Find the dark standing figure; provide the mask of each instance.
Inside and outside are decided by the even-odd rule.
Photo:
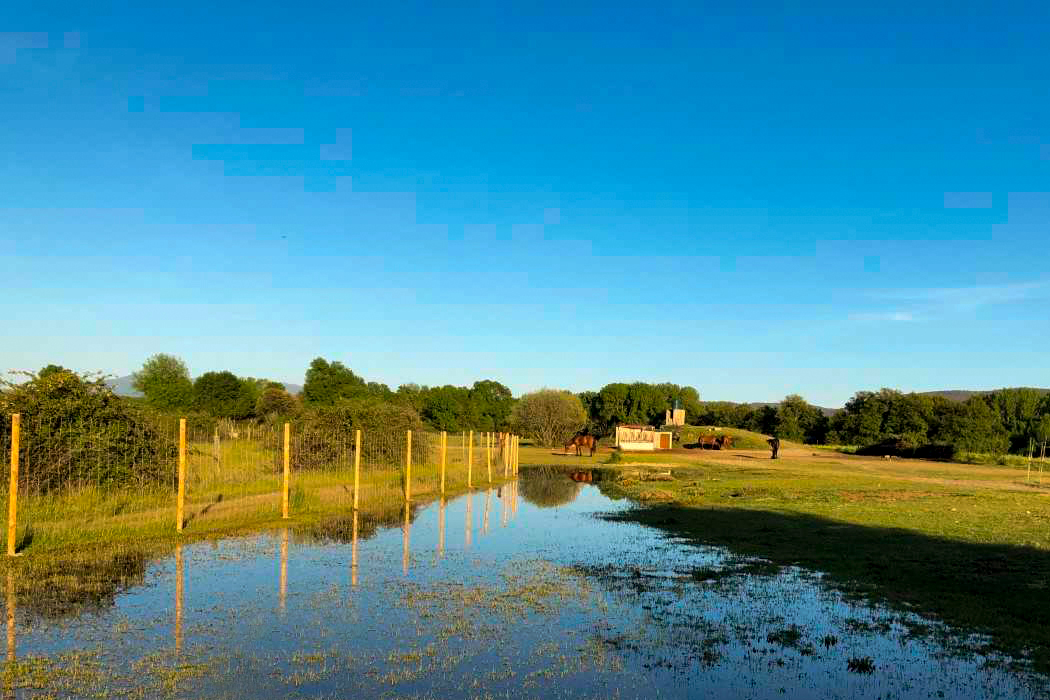
[[[780,439],[774,436],[766,441],[770,444],[771,452],[771,459],[778,459],[778,452],[780,445]]]

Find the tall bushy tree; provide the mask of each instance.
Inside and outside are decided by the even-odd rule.
[[[365,380],[360,377],[339,361],[329,362],[323,358],[318,357],[312,361],[306,373],[302,394],[303,402],[310,404],[323,404],[332,405],[342,399],[366,396],[368,392]]]
[[[296,399],[292,396],[281,386],[269,386],[262,391],[256,400],[254,414],[260,418],[268,418],[290,416],[295,413],[298,406]]]
[[[474,383],[470,391],[470,401],[473,407],[473,413],[477,419],[477,428],[488,431],[495,431],[503,429],[507,426],[514,400],[510,389],[501,383],[493,380],[482,380]]]
[[[466,387],[446,386],[430,388],[425,394],[421,415],[424,420],[438,430],[451,431],[465,430],[477,424],[477,417],[470,399],[470,391]]]
[[[205,372],[193,382],[193,407],[215,417],[237,419],[249,418],[253,415],[256,401],[256,380],[243,381],[229,371]]]
[[[188,370],[184,362],[178,357],[162,353],[158,353],[147,359],[140,370],[132,375],[132,386],[144,395],[148,405],[159,410],[175,410],[189,407],[193,398],[193,387]]]
[[[553,446],[563,443],[586,425],[587,417],[582,404],[578,397],[568,391],[545,389],[522,395],[512,410],[511,421],[519,433],[544,446]]]
[[[776,425],[775,434],[782,439],[811,444],[819,444],[824,441],[827,431],[827,420],[819,408],[809,404],[800,396],[796,394],[791,394],[781,401],[776,410]]]

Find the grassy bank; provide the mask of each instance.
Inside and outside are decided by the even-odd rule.
[[[870,459],[796,449],[774,462],[764,453],[710,454],[686,464],[675,454],[663,463],[610,468],[600,485],[608,494],[636,500],[641,506],[618,517],[654,526],[700,543],[723,546],[743,555],[760,557],[778,566],[799,566],[827,573],[827,581],[850,594],[889,603],[904,609],[932,616],[962,629],[989,635],[989,647],[1029,661],[1039,672],[1050,673],[1050,525],[1050,487],[1027,483],[1025,470],[906,460]]]

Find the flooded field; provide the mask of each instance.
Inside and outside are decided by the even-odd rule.
[[[129,587],[77,612],[18,599],[8,582],[6,697],[209,697],[415,698],[420,697],[1048,698],[1047,679],[1015,669],[1009,660],[977,654],[981,641],[912,614],[848,598],[823,584],[819,572],[779,568],[717,548],[697,547],[650,528],[603,518],[631,507],[564,473],[524,469],[518,483],[423,507],[377,529],[348,521],[306,531],[291,528],[249,537],[185,546],[168,559],[146,564]]]

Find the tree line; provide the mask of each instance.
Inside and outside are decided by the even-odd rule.
[[[549,446],[581,432],[607,438],[618,424],[663,425],[666,411],[677,406],[685,410],[687,424],[738,428],[809,444],[849,445],[864,448],[892,443],[907,449],[938,447],[942,452],[1025,453],[1031,443],[1050,441],[1050,394],[1032,389],[1006,389],[973,396],[961,403],[936,395],[905,393],[890,389],[858,392],[833,416],[798,395],[789,395],[777,404],[743,404],[720,401],[702,401],[696,388],[669,383],[610,383],[596,391],[571,392],[547,388],[515,398],[508,387],[495,380],[479,380],[468,386],[403,384],[396,389],[361,377],[341,362],[317,358],[308,365],[301,394],[291,395],[279,381],[239,376],[227,370],[208,371],[192,380],[184,361],[172,355],[158,354],[148,358],[133,376],[133,386],[144,395],[139,403],[158,412],[184,414],[199,418],[267,421],[294,420],[328,426],[410,429],[516,431]],[[32,376],[36,393],[15,393],[15,384],[7,387],[8,404],[16,397],[45,396],[47,387],[70,389],[73,385],[63,367],[48,365]],[[90,393],[94,397],[100,390],[94,383]]]
[[[513,399],[510,389],[495,380],[480,380],[469,387],[445,385],[432,387],[406,383],[394,390],[382,383],[365,380],[341,362],[315,358],[307,368],[301,394],[291,395],[280,382],[239,376],[229,371],[209,371],[192,380],[184,361],[172,355],[158,354],[149,358],[132,378],[132,386],[143,395],[143,402],[151,408],[165,412],[197,412],[214,418],[270,420],[321,418],[331,422],[334,409],[341,407],[345,416],[356,416],[358,425],[368,413],[381,414],[392,423],[430,427],[437,430],[457,431],[470,429],[496,431],[508,429]]]
[[[740,428],[808,444],[848,445],[863,448],[896,445],[898,451],[949,457],[958,451],[997,454],[1026,454],[1030,445],[1050,441],[1050,394],[1029,388],[1008,388],[972,396],[960,403],[935,394],[905,393],[885,387],[878,391],[858,391],[842,409],[829,416],[797,395],[788,396],[777,405],[752,405],[727,402],[705,402],[697,419],[700,424]]]

